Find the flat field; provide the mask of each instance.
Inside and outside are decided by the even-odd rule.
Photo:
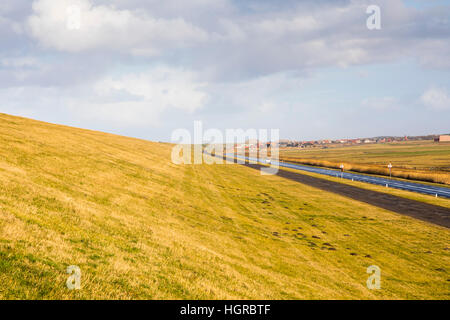
[[[238,165],[175,165],[170,161],[171,145],[56,125],[0,114],[0,299],[326,299],[449,299],[450,233],[448,229],[423,222],[275,176],[261,176],[258,171]],[[66,268],[76,264],[81,270],[81,290],[68,290]],[[381,290],[368,290],[366,268],[376,264],[381,270]]]
[[[340,163],[344,163],[345,169],[363,173],[385,175],[389,175],[389,171],[387,167],[388,163],[393,163],[392,176],[402,178],[437,183],[450,184],[450,143],[436,143],[432,141],[407,141],[381,144],[365,144],[350,146],[334,146],[326,149],[318,148],[307,148],[303,149],[295,148],[284,148],[280,150],[280,159],[287,161],[312,165],[318,165],[333,168],[339,168]]]

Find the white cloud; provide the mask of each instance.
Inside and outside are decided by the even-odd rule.
[[[161,117],[164,112],[174,110],[181,116],[190,114],[204,106],[208,100],[208,95],[204,90],[205,84],[198,81],[195,73],[188,70],[159,66],[137,74],[128,73],[117,76],[106,76],[94,83],[88,82],[81,85],[63,88],[59,87],[49,87],[45,88],[36,86],[13,87],[0,89],[0,101],[3,101],[2,112],[32,116],[36,114],[45,113],[72,121],[77,121],[117,127],[144,126],[156,127],[162,122]]]
[[[207,85],[197,81],[195,73],[185,70],[166,67],[157,67],[145,73],[122,75],[118,77],[105,77],[94,84],[94,97],[86,102],[75,100],[70,103],[70,108],[76,112],[82,111],[83,117],[101,120],[108,120],[126,125],[142,125],[147,124],[156,125],[162,112],[169,109],[176,109],[187,113],[191,113],[204,106],[207,100],[207,95],[202,89]]]
[[[315,16],[298,16],[291,19],[283,19],[279,18],[271,19],[267,19],[256,23],[253,27],[258,32],[262,32],[268,36],[285,36],[286,34],[293,33],[297,34],[297,35],[317,30],[319,27],[319,23]]]
[[[298,93],[302,87],[304,79],[299,77],[294,74],[287,72],[283,72],[259,77],[245,81],[225,83],[213,87],[216,96],[220,96],[221,98],[226,100],[225,104],[229,107],[233,106],[242,110],[252,112],[267,112],[275,110],[281,106],[283,100],[289,100],[290,97]]]
[[[12,36],[12,37],[16,36],[20,36],[23,32],[23,28],[22,24],[11,19],[6,16],[2,16],[0,13],[0,39],[6,36]]]
[[[205,31],[187,22],[182,18],[165,19],[152,17],[140,11],[118,10],[111,6],[101,5],[94,6],[89,0],[38,0],[33,3],[33,13],[28,19],[29,30],[32,36],[38,40],[42,45],[62,51],[77,52],[97,49],[119,51],[139,55],[154,55],[164,49],[188,46],[193,43],[205,41],[208,35]],[[73,8],[78,8],[80,13],[75,16]],[[76,19],[75,27],[70,26]]]
[[[393,97],[380,97],[382,98],[377,97],[373,97],[371,98],[367,98],[362,101],[362,106],[370,108],[376,110],[391,110],[397,107],[397,101],[398,100]]]
[[[30,0],[1,0],[0,5],[0,98],[2,111],[23,110],[60,122],[80,120],[79,126],[103,124],[102,129],[113,131],[121,126],[155,125],[159,122],[165,127],[196,117],[217,121],[217,126],[247,125],[250,120],[253,126],[276,124],[284,129],[290,127],[312,136],[306,128],[324,135],[325,130],[316,130],[317,119],[328,126],[327,132],[346,132],[337,119],[360,119],[367,120],[367,109],[400,111],[405,102],[392,98],[392,86],[405,82],[399,89],[402,97],[421,95],[430,81],[447,86],[445,76],[449,71],[450,36],[448,29],[450,5],[415,8],[400,0],[377,0],[382,10],[382,30],[370,31],[366,26],[367,0],[335,1],[285,1],[279,2],[252,0],[245,4],[232,0],[186,0],[181,3],[175,0],[34,0],[32,7]],[[448,110],[448,91],[440,90],[423,95],[422,102],[430,108]],[[397,81],[374,87],[373,83],[382,74],[390,74],[384,63],[405,63],[405,73],[395,77]],[[425,108],[410,108],[409,120],[430,116],[430,121],[422,125],[437,127],[438,123],[448,121],[447,113],[439,117]],[[68,28],[68,7],[78,5],[80,9],[80,28]],[[380,110],[370,121],[370,127],[378,128],[377,120],[385,115]],[[367,89],[374,97],[363,100],[360,94]],[[418,63],[433,68],[420,71],[414,67]],[[166,65],[171,67],[147,69],[149,65]],[[329,75],[331,80],[320,78],[321,73]],[[353,105],[359,106],[361,113],[355,112]],[[355,69],[361,78],[354,80]],[[337,75],[352,72],[352,77]],[[397,122],[391,127],[399,128]],[[20,93],[13,90],[20,87]]]
[[[9,57],[0,59],[0,65],[3,67],[15,68],[30,67],[37,66],[38,62],[36,58],[28,56],[23,56],[25,57]]]
[[[442,88],[430,88],[422,94],[421,99],[422,103],[426,106],[432,109],[439,110],[450,110],[450,97],[446,90]]]
[[[185,0],[182,5],[175,1],[139,1],[118,1],[116,5],[94,5],[94,0],[36,0],[33,4],[33,12],[27,22],[29,33],[44,46],[53,49],[70,52],[97,51],[109,57],[115,52],[144,56],[157,56],[163,59],[171,59],[172,55],[161,55],[169,49],[192,48],[185,56],[187,61],[199,69],[210,69],[219,80],[252,76],[294,70],[332,66],[349,66],[369,63],[390,62],[405,56],[410,56],[427,65],[435,67],[449,67],[447,56],[450,50],[447,28],[449,8],[443,8],[438,11],[419,11],[407,6],[400,0],[379,0],[382,10],[382,30],[370,33],[365,24],[367,1],[327,2],[322,5],[313,5],[313,1],[293,2],[291,6],[274,5],[270,14],[257,11],[245,12],[229,0],[210,2],[203,0]],[[76,4],[80,9],[80,29],[67,29],[68,17],[67,9]],[[429,32],[433,37],[424,37]]]

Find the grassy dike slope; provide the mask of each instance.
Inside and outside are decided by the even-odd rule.
[[[258,171],[237,165],[175,165],[170,162],[171,145],[151,142],[108,134],[56,125],[0,114],[0,298],[53,299],[93,298],[116,299],[162,299],[251,298],[264,299],[331,298],[396,299],[400,298],[449,299],[449,230],[418,221],[274,176],[261,176]],[[381,290],[368,290],[366,286],[366,268],[373,264],[378,265],[382,271]],[[78,265],[82,270],[81,289],[70,291],[65,287],[68,265]]]

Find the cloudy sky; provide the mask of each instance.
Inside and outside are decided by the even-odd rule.
[[[205,128],[279,128],[281,138],[308,139],[363,137],[381,135],[415,135],[450,132],[450,1],[432,0],[387,0],[383,1],[335,0],[290,0],[280,1],[258,0],[115,0],[0,0],[0,112],[69,125],[155,140],[169,141],[172,131],[178,128],[193,129],[193,120],[202,120]],[[381,10],[381,29],[369,30],[365,22],[369,16],[365,11],[369,5],[378,5]]]

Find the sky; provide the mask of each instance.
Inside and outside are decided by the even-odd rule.
[[[201,120],[205,129],[279,129],[281,138],[301,140],[367,137],[386,135],[414,135],[450,133],[450,0],[369,0],[308,0],[304,1],[234,0],[115,0],[1,0],[0,8],[0,112],[68,125],[158,141],[169,141],[174,130],[181,128],[193,130],[194,121]],[[380,29],[368,29],[366,22],[371,15],[365,12],[369,4],[380,7]]]

